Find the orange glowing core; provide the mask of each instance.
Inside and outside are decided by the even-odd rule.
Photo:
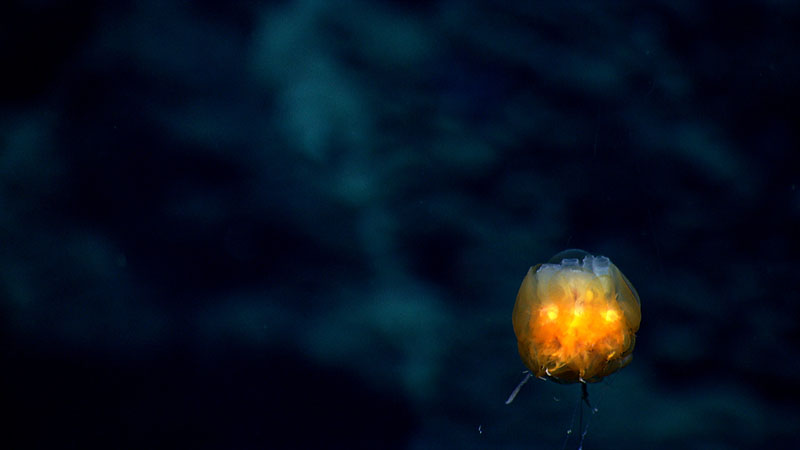
[[[630,362],[641,315],[638,295],[630,283],[608,258],[601,256],[596,257],[582,251],[572,250],[556,256],[558,264],[541,264],[531,268],[522,283],[514,309],[513,322],[519,351],[524,363],[537,376],[562,383],[581,382],[595,382],[626,365]],[[582,260],[578,258],[561,256],[583,256]]]

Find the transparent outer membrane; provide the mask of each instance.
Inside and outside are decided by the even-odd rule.
[[[595,382],[630,363],[641,316],[639,297],[632,285],[613,263],[606,256],[594,256],[582,250],[568,250],[557,255],[549,262],[532,267],[524,278],[517,297],[512,318],[521,358],[534,375],[561,383]]]

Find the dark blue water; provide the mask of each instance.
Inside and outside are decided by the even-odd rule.
[[[531,380],[511,406],[503,403],[524,371],[510,321],[516,292],[529,267],[573,246],[610,257],[640,292],[643,317],[632,364],[588,390],[597,414],[586,413],[585,449],[749,449],[798,447],[800,415],[800,287],[800,185],[798,104],[800,100],[800,7],[794,2],[641,2],[533,4],[507,1],[335,2],[309,0],[272,2],[5,2],[0,9],[0,46],[3,50],[0,113],[0,395],[7,448],[554,449],[576,447],[578,386]]]

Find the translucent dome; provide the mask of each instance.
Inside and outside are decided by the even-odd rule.
[[[594,256],[582,250],[572,249],[557,254],[547,263],[531,267],[524,279],[518,293],[512,316],[512,320],[522,360],[535,376],[561,383],[596,382],[630,363],[641,318],[640,298],[630,282],[606,256]]]

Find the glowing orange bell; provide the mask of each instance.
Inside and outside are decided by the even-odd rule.
[[[518,293],[512,316],[513,325],[521,358],[533,375],[561,383],[596,382],[630,363],[641,318],[641,309],[638,294],[629,281],[606,256],[594,256],[584,251],[573,249],[559,253],[548,263],[531,267],[524,279]]]

